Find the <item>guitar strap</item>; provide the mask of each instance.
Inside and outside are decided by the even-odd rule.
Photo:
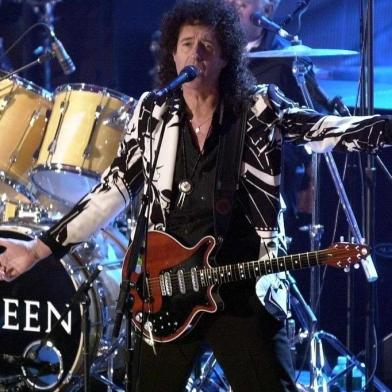
[[[244,142],[246,132],[247,116],[250,107],[250,103],[243,106],[242,115],[236,117],[231,110],[225,110],[223,121],[223,131],[220,135],[219,140],[216,176],[214,194],[214,221],[215,237],[218,243],[217,245],[220,246],[228,229],[231,217],[236,194],[239,187],[239,183]]]

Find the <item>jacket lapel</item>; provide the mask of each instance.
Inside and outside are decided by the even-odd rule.
[[[159,140],[162,138],[162,142],[159,154],[153,182],[154,192],[153,198],[155,203],[159,203],[164,217],[170,206],[172,188],[176,159],[178,141],[180,129],[180,118],[179,113],[180,99],[174,98],[165,101],[162,105],[156,104],[151,112],[154,119],[155,127],[152,133],[153,137],[152,141],[153,145],[153,160],[159,144]],[[146,140],[146,145],[145,156],[146,160],[145,164],[151,163],[149,148],[149,142]]]

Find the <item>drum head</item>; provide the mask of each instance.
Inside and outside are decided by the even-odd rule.
[[[0,351],[9,355],[21,356],[32,342],[40,341],[53,326],[59,314],[65,311],[67,302],[76,291],[76,284],[64,269],[64,265],[54,257],[50,257],[39,263],[32,269],[14,281],[9,283],[0,282],[0,296],[3,300],[1,306],[2,332],[0,336]],[[63,324],[54,330],[50,340],[55,348],[62,354],[63,365],[65,374],[69,373],[73,367],[75,359],[82,343],[81,336],[81,311],[77,308],[73,308]],[[26,236],[10,231],[0,230],[1,237],[26,239]],[[57,380],[57,374],[49,373],[48,388],[53,387],[53,380]],[[45,389],[43,377],[39,376],[37,380],[29,380]],[[0,370],[0,376],[5,378],[7,375]],[[14,371],[18,369],[10,369]]]
[[[53,199],[65,206],[71,206],[75,204],[98,183],[99,177],[92,173],[83,172],[75,167],[71,167],[63,166],[61,170],[58,170],[52,167],[41,166],[30,175],[36,187],[40,190],[41,194],[46,193]]]
[[[76,292],[89,275],[90,268],[100,264],[104,269],[88,293],[91,301],[89,314],[91,326],[89,339],[91,362],[100,357],[103,343],[107,344],[110,340],[111,325],[115,307],[115,297],[118,290],[120,273],[119,269],[125,249],[125,237],[113,230],[109,229],[103,231],[88,243],[76,248],[75,252],[60,259],[52,256],[40,262],[30,270],[12,282],[0,282],[0,329],[0,386],[11,377],[21,377],[35,390],[50,390],[80,383],[83,371],[83,358],[82,309],[79,303],[73,306],[63,322],[54,328],[56,321],[67,308]],[[4,226],[0,227],[0,237],[30,240],[39,227]],[[48,344],[43,345],[43,339],[50,330],[51,332]],[[19,358],[21,362],[10,361],[3,363],[5,358]],[[36,361],[32,363],[27,360]]]

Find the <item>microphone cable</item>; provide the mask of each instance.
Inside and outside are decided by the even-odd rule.
[[[2,60],[15,46],[21,42],[21,40],[25,38],[27,34],[35,28],[39,26],[42,26],[49,30],[47,31],[51,32],[50,26],[43,22],[37,22],[31,26],[20,35],[13,44],[4,51],[0,56],[0,60]]]

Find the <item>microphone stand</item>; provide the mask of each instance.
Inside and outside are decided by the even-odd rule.
[[[374,23],[374,0],[361,1],[361,46],[363,49],[362,57],[361,88],[361,114],[371,115],[374,114],[374,50],[373,45]],[[375,310],[377,302],[377,297],[376,292],[377,286],[375,282],[368,287],[366,310],[365,357],[366,367],[366,384],[369,392],[374,390],[373,375],[372,371],[376,369],[377,364],[374,360],[377,358],[374,346],[371,342],[377,342],[375,318]],[[372,249],[375,241],[375,204],[376,168],[374,155],[368,155],[367,160],[367,165],[365,170],[366,176],[366,211],[365,216],[367,240]],[[363,4],[367,5],[367,13],[363,9]],[[363,22],[366,18],[366,23]]]
[[[290,14],[285,18],[281,24],[282,28],[287,26],[298,13],[304,13],[308,7],[310,2],[310,0],[301,0],[298,5],[296,9]]]
[[[54,55],[53,51],[49,51],[41,55],[35,60],[11,72],[7,73],[0,77],[0,82],[20,72],[28,69],[38,64],[41,64],[53,58],[55,56]]]
[[[132,342],[132,310],[134,302],[134,298],[130,290],[135,288],[135,283],[130,281],[131,273],[136,270],[141,249],[145,239],[145,234],[147,227],[147,222],[146,213],[149,202],[149,198],[148,193],[143,196],[141,208],[138,217],[134,236],[132,241],[130,238],[130,246],[125,256],[123,268],[122,279],[116,307],[116,316],[111,338],[118,338],[124,314],[126,319],[126,333],[125,356],[125,391],[128,392],[132,390],[132,372],[133,354],[134,348]]]
[[[112,338],[118,338],[122,321],[125,313],[126,324],[125,375],[125,391],[128,392],[132,391],[132,369],[133,357],[132,320],[133,318],[132,309],[134,302],[134,298],[130,290],[135,288],[137,282],[131,282],[130,276],[136,269],[138,265],[144,244],[145,251],[143,263],[145,264],[147,254],[148,208],[150,200],[152,188],[152,183],[162,143],[164,132],[171,106],[169,102],[169,108],[163,121],[162,130],[157,146],[147,182],[147,190],[143,197],[140,211],[137,219],[134,237],[130,241],[130,245],[124,259],[122,271],[122,280],[116,306],[116,316],[112,334]],[[142,272],[141,274],[143,283],[143,300],[146,300],[146,293],[147,293],[144,276],[145,272],[145,266],[141,264]],[[155,105],[155,93],[151,93],[144,99],[145,103],[149,100]],[[142,341],[145,321],[146,321],[144,312],[142,315],[141,332],[140,340]],[[152,130],[151,127],[152,111],[148,121],[147,133],[151,135]],[[150,147],[152,147],[152,139],[150,139]],[[139,356],[142,349],[140,344]],[[134,381],[136,386],[137,380]]]
[[[54,10],[57,0],[53,1],[53,0],[49,1],[47,0],[40,4],[35,4],[32,2],[33,10],[38,16],[38,20],[43,23],[47,24],[51,30],[53,30],[54,24]],[[44,88],[50,91],[52,90],[51,81],[52,83],[52,69],[49,62],[44,65]],[[47,33],[43,38],[43,49],[45,52],[50,50],[50,37]]]

